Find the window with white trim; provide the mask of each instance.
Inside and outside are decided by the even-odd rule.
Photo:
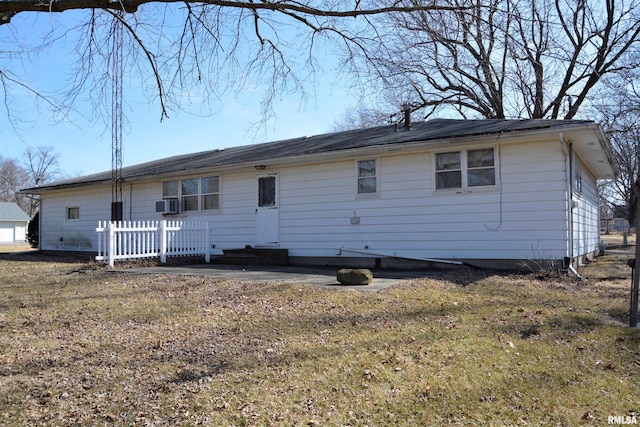
[[[201,206],[202,210],[220,210],[220,180],[219,176],[212,176],[210,177],[204,177],[200,179],[201,187]]]
[[[366,160],[357,160],[357,195],[370,195],[378,193],[377,180],[377,159],[368,159]]]
[[[490,148],[472,149],[465,149],[447,152],[435,153],[435,177],[437,190],[450,189],[463,189],[492,186],[496,185],[496,176],[495,167],[496,163],[495,154],[496,150],[492,147]]]
[[[162,183],[163,191],[163,199],[177,199],[179,196],[179,181],[168,181]]]
[[[69,220],[76,220],[80,219],[79,207],[67,207],[66,210],[66,219]]]
[[[162,183],[163,193],[163,199],[175,199],[180,201],[180,210],[184,212],[191,211],[220,210],[220,176],[207,176],[209,177],[193,178],[170,181],[166,181]]]
[[[574,176],[573,183],[573,189],[575,194],[579,194],[582,193],[582,167],[581,160],[578,156],[574,154],[573,161]]]
[[[195,211],[199,210],[198,179],[185,179],[181,180],[181,184],[180,188],[181,194],[181,211]]]

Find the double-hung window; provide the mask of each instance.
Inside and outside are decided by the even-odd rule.
[[[180,211],[184,212],[189,211],[193,211],[220,210],[220,176],[207,176],[209,177],[193,178],[163,182],[163,199],[170,200],[179,200]]]
[[[368,159],[366,160],[357,160],[357,194],[361,196],[366,195],[374,195],[378,193],[377,170],[377,159]]]
[[[477,187],[496,186],[496,169],[495,148],[483,148],[481,149],[464,149],[455,151],[435,153],[435,168],[436,190],[449,189],[467,189]]]

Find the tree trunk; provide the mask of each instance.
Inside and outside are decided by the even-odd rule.
[[[639,177],[635,185],[631,187],[631,193],[629,203],[629,215],[628,219],[631,227],[638,222],[638,198],[640,194],[640,179]]]

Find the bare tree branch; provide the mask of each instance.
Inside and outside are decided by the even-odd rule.
[[[375,7],[368,9],[363,9],[357,6],[340,10],[327,7],[315,7],[295,1],[260,2],[244,1],[204,0],[205,1],[192,2],[201,5],[208,5],[226,8],[233,8],[250,10],[256,12],[262,10],[280,12],[292,12],[311,16],[340,18],[395,13],[408,13],[416,11],[443,10],[455,10],[455,7],[435,5],[424,5]],[[21,12],[62,12],[70,10],[89,9],[98,9],[119,11],[123,10],[130,13],[136,13],[141,5],[152,3],[181,3],[185,0],[52,0],[48,3],[37,0],[1,0],[0,5],[0,24],[10,23],[10,18]]]
[[[616,74],[640,66],[640,1],[633,0],[622,3],[614,0],[536,0],[525,2],[517,0],[453,0],[448,2],[456,11],[419,11],[409,14],[392,14],[392,24],[378,23],[385,31],[381,40],[364,46],[369,54],[360,61],[361,68],[373,70],[384,89],[398,93],[414,87],[416,99],[420,99],[424,108],[429,109],[437,104],[442,112],[453,111],[459,115],[492,118],[573,118],[594,100],[592,95],[604,76]],[[405,0],[398,4],[410,6],[421,4],[420,0]],[[387,51],[395,52],[393,56],[386,56]]]
[[[417,3],[406,5],[399,1],[383,6],[376,0],[352,2],[325,0],[303,2],[292,0],[271,1],[263,0],[208,0],[202,1],[176,0],[0,0],[0,26],[10,23],[12,16],[29,12],[52,14],[73,10],[88,10],[86,22],[67,30],[54,28],[48,44],[62,43],[68,39],[77,40],[76,52],[78,59],[69,84],[63,93],[63,102],[55,104],[60,111],[67,111],[70,106],[89,98],[93,106],[82,113],[109,117],[110,112],[105,100],[110,99],[108,82],[113,77],[107,63],[112,60],[110,22],[118,18],[126,29],[125,73],[140,77],[140,85],[152,100],[158,100],[161,120],[190,101],[191,96],[197,97],[205,114],[213,103],[223,95],[265,83],[267,88],[261,101],[263,121],[273,114],[272,106],[276,97],[288,93],[298,94],[303,100],[306,96],[305,79],[317,70],[313,52],[320,38],[329,45],[346,47],[354,55],[366,55],[363,34],[376,34],[375,22],[370,20],[373,16],[433,11],[457,11],[459,6]],[[301,64],[305,49],[309,60]],[[123,11],[130,12],[121,17],[117,15]],[[10,112],[11,106],[7,103],[5,109]]]

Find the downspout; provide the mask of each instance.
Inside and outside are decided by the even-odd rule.
[[[569,261],[567,267],[569,271],[573,271],[577,276],[577,273],[572,267],[574,255],[573,219],[573,178],[572,174],[573,162],[573,150],[572,143],[567,143],[562,132],[560,132],[559,135],[561,149],[564,155],[565,173],[565,181],[567,184],[567,199],[566,201],[568,218],[567,216],[568,239],[568,255]]]
[[[42,224],[43,216],[42,212],[43,208],[42,198],[40,194],[39,212],[38,219],[38,251],[42,251],[42,238],[43,234],[42,231],[43,229]]]
[[[133,202],[132,204],[133,194],[133,183],[130,183],[129,200],[129,220],[132,221],[132,210]]]

